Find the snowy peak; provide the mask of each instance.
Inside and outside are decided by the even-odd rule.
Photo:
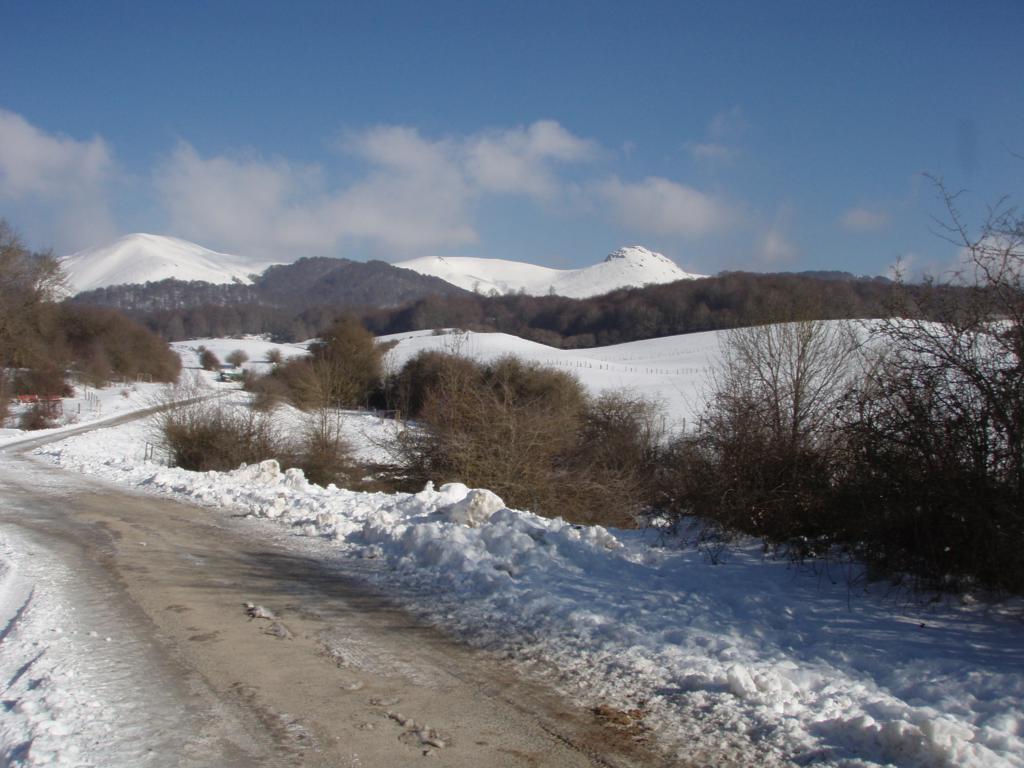
[[[704,277],[683,271],[670,258],[638,245],[621,248],[611,253],[601,263],[575,270],[560,270],[527,263],[496,259],[461,257],[428,257],[399,262],[395,266],[438,277],[461,288],[483,293],[496,292],[500,294],[519,293],[538,296],[552,293],[572,298],[583,298],[599,295],[621,288],[673,282],[679,280]]]
[[[604,262],[612,262],[616,260],[624,260],[639,266],[644,266],[648,264],[656,264],[662,266],[666,265],[678,269],[674,263],[662,254],[652,251],[639,245],[621,247],[605,257]]]
[[[154,282],[170,278],[186,281],[201,281],[217,284],[251,282],[250,275],[263,271],[270,264],[249,261],[234,255],[217,252],[178,238],[141,233],[124,236],[109,244],[83,250],[63,258],[62,265],[67,274],[71,294],[116,285]]]

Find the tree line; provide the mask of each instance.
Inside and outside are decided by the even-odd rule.
[[[73,374],[86,383],[100,386],[115,378],[134,378],[142,376],[155,381],[174,381],[180,368],[180,361],[161,338],[136,322],[111,309],[61,302],[65,292],[65,280],[58,261],[50,252],[31,252],[8,222],[0,220],[0,419],[6,417],[10,397],[14,395],[60,396],[70,393],[69,375]]]
[[[584,299],[549,296],[506,295],[486,296],[462,291],[444,295],[432,294],[394,306],[313,302],[286,304],[226,300],[233,295],[242,296],[244,286],[218,286],[218,301],[174,309],[142,308],[126,303],[123,311],[168,340],[253,333],[268,334],[278,343],[311,339],[330,326],[341,311],[353,314],[376,335],[449,327],[489,332],[504,332],[559,348],[585,348],[677,334],[723,329],[766,322],[791,315],[793,306],[810,307],[818,319],[879,317],[891,309],[894,283],[881,279],[825,274],[761,274],[734,272],[709,278],[614,291],[606,295]],[[130,297],[139,286],[123,286],[104,290]],[[77,297],[76,301],[87,302],[102,292],[95,292]]]

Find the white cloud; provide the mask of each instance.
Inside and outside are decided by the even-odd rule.
[[[716,114],[708,124],[708,134],[713,138],[721,140],[737,137],[747,129],[747,121],[743,111],[738,105]]]
[[[756,249],[755,257],[758,264],[767,267],[777,267],[791,264],[798,259],[800,252],[796,245],[792,243],[778,227],[772,227],[759,238]]]
[[[886,226],[889,220],[889,216],[886,212],[862,207],[856,207],[848,210],[841,216],[840,223],[845,229],[859,232],[880,230]]]
[[[271,260],[313,255],[341,255],[352,243],[395,257],[477,243],[476,216],[480,202],[499,196],[522,196],[542,204],[546,210],[567,209],[609,212],[630,230],[655,235],[698,237],[722,230],[737,218],[723,200],[660,176],[640,180],[570,181],[565,167],[590,163],[605,155],[599,145],[545,119],[524,126],[432,139],[407,126],[379,126],[344,136],[337,147],[356,161],[344,183],[335,183],[324,167],[248,152],[207,155],[183,140],[158,162],[137,189],[139,200],[162,220],[157,229],[223,250]],[[109,187],[126,180],[118,174],[109,145],[99,137],[84,141],[43,133],[19,116],[0,110],[0,201],[11,201],[21,224],[23,207],[40,223],[46,241],[67,252],[117,236],[109,206]]]
[[[723,202],[695,189],[661,177],[649,177],[640,182],[630,183],[614,178],[598,185],[596,192],[611,208],[614,215],[625,226],[640,233],[697,237],[720,231],[736,219],[735,215]]]
[[[45,133],[17,114],[0,109],[0,200],[9,201],[31,211],[34,216],[52,222],[49,231],[42,237],[59,247],[68,242],[98,242],[116,233],[108,201],[107,188],[114,173],[114,162],[107,144],[100,138],[84,141]]]
[[[155,180],[174,232],[190,239],[266,258],[294,259],[300,256],[334,253],[345,238],[363,238],[378,247],[403,251],[419,247],[448,246],[474,241],[476,236],[467,219],[467,193],[462,179],[430,144],[404,128],[368,131],[349,145],[374,167],[366,177],[340,190],[328,190],[320,167],[298,166],[279,159],[203,157],[191,146],[183,143],[160,167]]]
[[[717,161],[732,161],[739,155],[737,150],[724,144],[713,142],[691,142],[686,145],[694,157],[700,160]]]
[[[471,204],[475,194],[454,157],[454,147],[450,141],[428,141],[409,128],[382,127],[369,130],[349,142],[349,149],[359,154],[374,167],[368,176],[339,193],[327,206],[344,236],[363,238],[388,248],[406,252],[423,248],[460,245],[475,242],[477,235],[471,223]]]
[[[588,161],[597,155],[597,146],[592,142],[574,136],[554,121],[538,121],[528,127],[487,133],[470,138],[465,143],[466,168],[471,179],[483,190],[502,193],[521,194],[543,200],[548,199],[555,195],[560,185],[552,167],[552,163],[571,163]]]
[[[734,145],[746,129],[746,120],[742,111],[737,105],[730,109],[716,114],[708,124],[705,140],[700,142],[686,142],[685,147],[697,161],[711,162],[731,162],[737,159],[740,153]]]
[[[940,283],[950,283],[962,285],[976,285],[988,283],[994,277],[982,267],[999,269],[999,265],[1010,263],[1020,264],[1024,257],[1024,234],[1010,233],[986,236],[973,244],[973,248],[952,246],[952,250],[947,249],[938,256],[934,251],[928,258],[914,253],[902,254],[897,262],[889,267],[888,276],[913,281],[932,279]]]
[[[386,252],[400,254],[472,243],[479,239],[472,223],[474,204],[485,195],[514,194],[549,201],[564,189],[553,165],[587,161],[598,153],[595,144],[575,136],[553,121],[539,121],[527,127],[433,140],[406,126],[380,126],[344,136],[337,147],[367,164],[366,174],[346,186],[329,190],[320,167],[299,167],[280,159],[203,157],[189,144],[181,144],[159,168],[155,180],[174,232],[227,249],[273,258],[335,252],[346,239],[358,239]]]

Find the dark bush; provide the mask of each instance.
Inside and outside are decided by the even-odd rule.
[[[806,321],[733,330],[723,338],[723,362],[708,403],[694,430],[678,439],[671,448],[661,479],[662,502],[677,514],[697,517],[717,541],[742,533],[762,537],[767,544],[786,546],[791,555],[802,557],[826,551],[835,543],[832,487],[835,470],[843,462],[845,446],[839,420],[853,379],[857,340],[851,329],[841,324]]]
[[[195,471],[224,471],[236,469],[243,463],[250,464],[281,456],[287,453],[269,418],[246,408],[235,408],[218,399],[192,403],[165,411],[159,416],[160,440],[168,453],[172,465]]]
[[[1024,592],[1024,500],[1019,479],[1000,456],[1000,434],[993,415],[952,371],[914,364],[909,370],[887,364],[866,383],[848,427],[852,458],[838,481],[836,506],[845,512],[843,534],[856,544],[859,555],[883,571],[910,571],[931,587],[955,588],[972,581],[1016,592]]]
[[[13,384],[14,395],[36,395],[42,397],[71,397],[74,393],[73,387],[67,382],[64,371],[52,365],[47,365],[36,368],[20,370],[15,373]]]
[[[322,410],[308,415],[298,443],[293,450],[291,465],[301,468],[309,481],[324,486],[331,483],[351,485],[353,480],[358,480],[356,467],[352,458],[352,448],[342,435],[340,418],[336,412]]]
[[[634,524],[640,513],[657,501],[655,482],[664,451],[666,432],[662,409],[657,404],[626,391],[605,393],[588,401],[582,414],[576,449],[572,452],[569,464],[580,483],[596,483],[592,493],[582,493],[602,523],[628,527]],[[583,508],[574,515],[579,522],[591,522],[588,509]],[[620,516],[618,522],[611,522],[614,515]],[[600,503],[592,501],[596,496]]]
[[[387,385],[392,406],[404,416],[414,418],[420,415],[428,394],[439,387],[443,379],[471,377],[477,375],[477,368],[473,362],[463,357],[432,350],[424,350],[409,360],[397,374],[391,377]]]
[[[484,365],[455,356],[430,353],[414,358],[397,377],[399,391],[419,418],[419,425],[401,434],[397,446],[405,474],[416,483],[456,481],[493,490],[508,504],[550,516],[560,516],[570,521],[622,526],[636,524],[633,514],[643,506],[650,478],[643,475],[653,469],[658,420],[653,406],[621,395],[591,401],[573,376],[509,357]]]
[[[308,414],[298,437],[286,439],[276,430],[271,414],[258,412],[240,405],[232,405],[221,399],[204,399],[162,412],[159,418],[157,439],[166,450],[172,465],[195,471],[227,471],[269,459],[276,459],[282,467],[299,467],[310,482],[321,484],[348,482],[358,476],[357,468],[352,460],[350,447],[343,437],[339,415],[328,410]],[[180,387],[167,401],[192,400],[203,395],[200,391]]]
[[[278,405],[289,400],[291,393],[287,384],[280,377],[273,375],[259,375],[248,370],[243,380],[243,388],[254,395],[252,406],[259,411],[271,411]]]
[[[219,370],[221,363],[217,355],[211,350],[207,349],[203,349],[199,357],[199,364],[204,370],[213,371]]]
[[[59,321],[68,355],[89,383],[98,386],[105,385],[114,377],[164,382],[175,381],[180,371],[180,359],[162,339],[130,319],[110,309],[66,304],[60,306]]]
[[[243,349],[237,349],[230,352],[226,358],[226,362],[236,368],[242,365],[250,359],[248,355]]]
[[[44,407],[37,403],[31,408],[23,413],[20,417],[18,423],[19,428],[27,431],[31,431],[49,428],[54,426],[55,422],[47,412]]]
[[[12,389],[8,380],[8,376],[7,371],[0,367],[0,424],[1,426],[10,414],[10,401]]]
[[[344,316],[336,321],[310,348],[311,359],[307,374],[299,381],[303,400],[316,405],[340,407],[363,406],[380,384],[382,377],[382,351],[377,345],[373,335],[368,331],[352,316]]]

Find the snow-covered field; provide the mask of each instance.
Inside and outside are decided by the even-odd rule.
[[[271,342],[255,336],[248,336],[240,338],[210,338],[173,342],[171,346],[181,359],[184,369],[195,369],[199,367],[200,347],[204,347],[214,353],[223,364],[232,352],[240,349],[248,356],[248,360],[242,365],[242,369],[251,369],[259,373],[265,373],[272,365],[267,361],[267,354],[276,349],[284,360],[294,357],[306,356],[309,352],[304,344],[279,343]]]
[[[161,384],[140,382],[114,385],[100,389],[78,385],[72,397],[62,399],[61,403],[63,414],[55,418],[55,425],[51,428],[26,432],[14,426],[0,426],[0,448],[14,445],[25,440],[61,433],[89,424],[105,421],[151,407],[165,387]],[[9,424],[15,424],[19,415],[31,406],[14,406]]]
[[[1024,605],[1019,601],[987,602],[981,595],[926,603],[884,584],[866,584],[858,571],[801,568],[764,557],[757,543],[738,547],[718,564],[659,531],[625,531],[576,526],[509,509],[491,493],[454,484],[413,494],[371,494],[309,485],[298,470],[283,471],[272,462],[224,473],[193,473],[145,460],[146,424],[133,423],[68,438],[38,451],[43,457],[69,469],[209,507],[211,515],[248,513],[257,528],[276,522],[297,549],[332,541],[336,551],[422,614],[473,643],[502,650],[586,702],[640,715],[659,741],[689,759],[744,764],[810,764],[844,766],[1024,766]],[[629,385],[666,400],[674,418],[690,417],[718,348],[715,333],[664,339],[579,352],[563,352],[498,334],[446,336],[406,333],[389,355],[392,367],[424,348],[454,349],[482,359],[514,353],[577,372],[592,391]],[[349,437],[373,449],[383,426],[373,415],[353,414]]]
[[[678,426],[684,421],[690,422],[699,410],[710,372],[719,361],[719,332],[697,333],[581,350],[562,350],[503,333],[452,332],[436,335],[430,330],[382,336],[380,341],[398,341],[387,354],[384,365],[390,370],[398,370],[410,359],[423,350],[454,352],[481,361],[489,361],[505,355],[511,355],[573,373],[592,394],[625,388],[662,404],[669,420]]]

